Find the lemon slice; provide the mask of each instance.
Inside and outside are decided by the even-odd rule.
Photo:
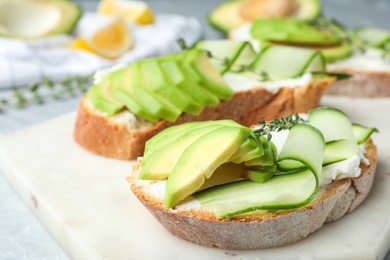
[[[130,21],[140,24],[144,25],[153,23],[155,20],[154,15],[151,9],[147,3],[141,1],[127,0],[101,0],[98,5],[97,12],[104,15],[119,15]]]
[[[90,46],[87,40],[81,37],[77,37],[70,45],[70,47],[73,49],[81,49],[87,51],[93,52],[93,51]]]
[[[78,37],[71,43],[70,48],[83,50],[92,52],[102,57],[110,59],[117,59],[133,47],[133,40],[131,32],[123,18],[117,17],[112,23],[102,27],[93,32],[91,35]]]

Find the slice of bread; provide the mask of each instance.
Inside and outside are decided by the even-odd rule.
[[[175,236],[203,246],[227,249],[261,249],[282,246],[301,240],[322,227],[324,223],[336,220],[355,209],[368,195],[373,183],[377,161],[377,148],[370,138],[365,144],[366,151],[365,156],[369,161],[369,165],[360,163],[361,175],[356,178],[350,178],[334,181],[327,185],[321,187],[313,200],[308,204],[299,208],[290,210],[262,211],[255,214],[245,214],[236,216],[230,219],[217,219],[214,214],[206,209],[175,209],[167,210],[158,196],[147,189],[144,182],[137,179],[140,168],[140,160],[134,165],[132,174],[128,179],[132,192],[163,226]]]
[[[330,72],[343,73],[351,74],[351,78],[334,82],[331,86],[327,89],[326,94],[333,95],[343,95],[365,97],[390,97],[390,71],[368,71],[363,69],[349,68],[338,69],[334,68],[329,68],[328,71]]]
[[[289,87],[284,87],[274,94],[261,87],[253,88],[249,90],[236,92],[231,100],[221,101],[219,105],[215,107],[206,107],[199,116],[195,116],[187,114],[183,114],[173,123],[162,120],[154,124],[139,128],[133,128],[127,124],[126,119],[122,120],[115,119],[95,109],[91,103],[87,95],[82,98],[79,107],[75,126],[74,137],[75,141],[88,150],[95,153],[105,156],[128,160],[135,159],[143,154],[146,141],[159,132],[170,126],[192,121],[199,121],[225,119],[231,119],[241,124],[248,126],[255,124],[261,119],[268,120],[278,117],[282,117],[289,114],[299,112],[306,112],[311,109],[318,106],[321,98],[329,85],[336,79],[333,78],[317,78],[312,80],[307,85],[300,87],[293,88]]]

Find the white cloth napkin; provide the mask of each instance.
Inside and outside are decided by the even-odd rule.
[[[119,63],[124,63],[128,64],[136,60],[148,57],[166,55],[180,50],[177,40],[182,37],[189,46],[202,37],[202,28],[199,22],[195,18],[166,14],[161,14],[156,16],[156,22],[150,25],[140,26],[131,25],[134,42],[134,48],[118,59],[113,61],[102,58],[94,54],[80,50],[73,50],[68,47],[70,42],[74,39],[75,35],[81,35],[95,26],[103,19],[108,19],[94,13],[85,13],[78,23],[73,36],[69,35],[61,35],[49,37],[44,39],[27,41],[0,37],[0,90],[13,87],[25,86],[31,83],[39,82],[44,78],[49,78],[55,80],[59,80],[68,76],[75,75],[81,75],[91,73],[101,68],[109,67]]]

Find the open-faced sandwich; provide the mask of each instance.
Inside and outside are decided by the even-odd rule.
[[[236,42],[224,40],[202,42],[182,52],[162,57],[141,60],[124,67],[118,67],[97,74],[95,83],[81,101],[76,122],[74,137],[79,144],[89,150],[102,155],[124,159],[134,159],[143,154],[145,142],[160,131],[172,125],[195,121],[230,119],[247,126],[257,123],[258,117],[267,120],[297,112],[306,112],[310,109],[318,106],[320,100],[326,89],[336,78],[327,75],[323,56],[319,51],[288,47],[270,46],[265,55],[260,55],[254,51],[248,42]],[[211,52],[206,51],[203,47],[212,48]]]
[[[377,162],[377,149],[370,136],[376,129],[352,123],[345,113],[335,108],[320,107],[312,110],[307,114],[292,115],[269,122],[261,121],[262,125],[252,128],[245,127],[231,120],[222,120],[188,123],[166,129],[152,138],[147,143],[144,155],[138,159],[128,180],[134,194],[162,225],[174,235],[181,238],[204,246],[231,249],[256,249],[282,246],[302,239],[320,228],[325,223],[336,220],[355,209],[367,196],[372,186]]]
[[[348,79],[336,82],[328,88],[327,94],[348,95],[369,97],[384,96],[390,96],[390,64],[389,60],[390,40],[390,32],[388,31],[376,28],[358,28],[354,30],[350,30],[339,23],[329,18],[323,17],[319,17],[312,20],[300,20],[292,18],[268,18],[258,19],[251,23],[231,31],[228,36],[230,39],[239,40],[249,40],[254,43],[254,46],[261,50],[261,45],[268,44],[284,45],[312,49],[320,50],[325,57],[327,64],[328,71],[333,72],[350,74],[352,76]]]

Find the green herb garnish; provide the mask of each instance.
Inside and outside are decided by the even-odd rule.
[[[22,108],[30,104],[42,104],[48,99],[57,99],[75,96],[81,93],[85,93],[88,89],[92,81],[92,74],[88,75],[82,76],[75,76],[69,77],[59,81],[55,81],[51,79],[45,78],[41,82],[37,83],[31,83],[27,88],[15,87],[13,88],[10,97],[0,97],[0,113],[3,113],[6,109],[15,108]]]
[[[267,140],[270,141],[272,137],[271,132],[273,131],[277,131],[278,132],[284,130],[288,130],[296,124],[299,123],[306,122],[308,121],[300,117],[298,113],[294,113],[296,114],[291,114],[285,117],[273,119],[272,121],[268,122],[264,120],[259,120],[258,123],[262,126],[254,131],[255,134],[259,136],[267,136]]]
[[[388,62],[390,59],[389,54],[390,48],[390,44],[385,44],[382,46],[378,46],[368,41],[361,40],[352,30],[350,30],[339,21],[331,17],[320,16],[314,19],[309,20],[309,24],[313,25],[317,27],[330,32],[338,36],[341,40],[343,42],[351,44],[354,49],[359,52],[364,53],[369,49],[373,48],[380,52],[383,59]]]

